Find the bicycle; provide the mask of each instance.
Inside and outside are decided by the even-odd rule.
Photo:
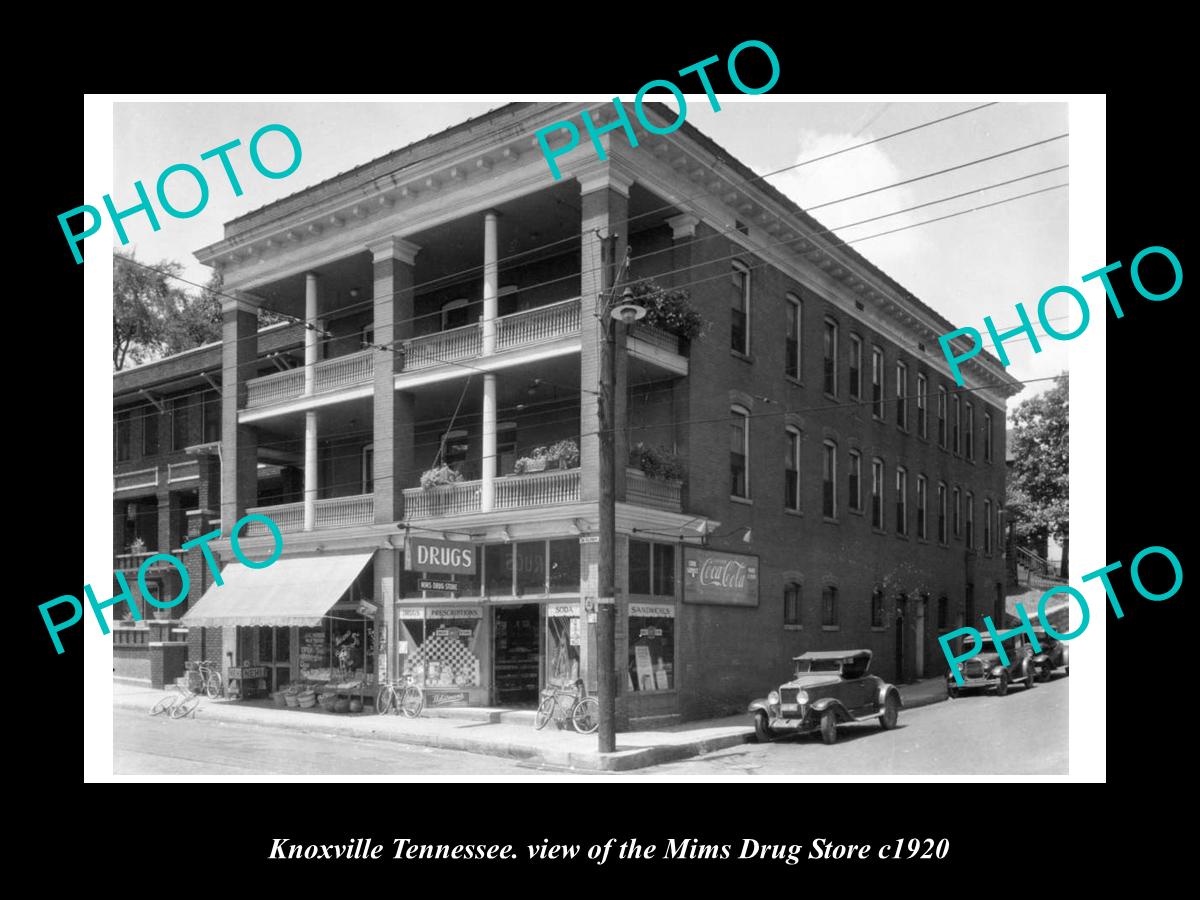
[[[176,685],[176,694],[163,696],[153,705],[149,712],[151,716],[167,713],[171,719],[183,718],[192,713],[199,704],[201,695],[189,687],[183,687]]]
[[[423,691],[415,682],[414,676],[408,675],[402,680],[389,680],[381,683],[376,696],[376,714],[383,715],[395,708],[402,712],[406,717],[414,718],[420,715],[424,705]]]
[[[222,696],[223,690],[222,677],[218,669],[218,664],[209,660],[203,660],[195,664],[194,669],[189,666],[189,687],[191,687],[193,673],[199,681],[198,686],[192,689],[197,692],[203,691],[211,699],[216,699]]]
[[[598,729],[599,722],[598,701],[588,694],[581,678],[569,689],[563,686],[553,685],[543,690],[541,701],[535,715],[535,729],[540,730],[552,719],[560,723],[569,719],[577,732],[588,735]],[[569,698],[571,702],[569,707],[559,702],[560,698]]]

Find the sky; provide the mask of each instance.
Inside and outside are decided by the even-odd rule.
[[[990,314],[999,328],[1018,324],[1015,303],[1023,302],[1033,318],[1040,295],[1057,284],[1079,284],[1079,274],[1068,272],[1068,188],[1057,189],[883,236],[873,235],[1069,181],[1067,168],[1001,186],[993,185],[1067,164],[1069,139],[1063,138],[979,164],[849,200],[844,198],[1067,133],[1068,104],[1007,102],[765,178],[901,284],[954,323],[982,328],[983,317]],[[222,239],[224,222],[495,107],[501,102],[231,102],[225,99],[211,102],[115,102],[113,198],[118,210],[136,203],[132,182],[140,179],[150,193],[162,169],[180,162],[195,164],[209,177],[208,206],[189,220],[160,215],[161,231],[151,232],[142,215],[126,220],[132,248],[142,261],[178,260],[188,279],[203,284],[211,271],[194,260],[194,251]],[[687,120],[760,176],[978,105],[983,101],[808,103],[773,97],[750,101],[721,96],[719,113],[700,95],[688,101]],[[268,180],[252,169],[244,152],[251,135],[265,123],[285,123],[299,136],[304,153],[300,167],[286,179]],[[1023,336],[1005,343],[1012,361],[1008,373],[1021,380],[1051,377],[1068,368],[1067,346],[1044,339],[1037,355]],[[242,141],[237,169],[245,193],[235,198],[213,159],[202,164],[199,154],[236,138]],[[275,133],[261,142],[265,165],[282,169],[291,156],[285,138]],[[185,175],[169,181],[172,203],[186,210],[199,197]],[[968,192],[966,196],[859,225],[854,223]],[[1009,409],[1051,384],[1033,383],[1009,402]],[[1047,309],[1052,321],[1071,312],[1061,297]],[[1071,323],[1064,318],[1055,325],[1065,331]],[[104,229],[120,245],[107,221]]]

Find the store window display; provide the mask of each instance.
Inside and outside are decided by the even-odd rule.
[[[428,687],[481,687],[481,610],[477,607],[430,607],[422,609],[403,609],[399,621],[399,637],[403,673]]]
[[[548,667],[547,676],[550,684],[562,686],[572,686],[581,676],[580,631],[579,605],[575,603],[551,604],[547,611],[547,655]]]
[[[675,609],[674,604],[629,603],[628,638],[629,655],[627,675],[627,686],[630,691],[645,692],[671,690],[675,688],[674,663],[674,631]]]

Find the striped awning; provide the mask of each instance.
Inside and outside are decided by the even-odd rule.
[[[267,568],[253,569],[238,563],[231,563],[221,570],[222,584],[213,583],[181,619],[184,626],[317,626],[328,611],[345,593],[374,555],[369,552],[352,554],[324,554],[308,557],[280,558]]]

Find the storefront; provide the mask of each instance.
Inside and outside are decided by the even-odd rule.
[[[224,672],[231,667],[265,669],[267,690],[279,690],[295,682],[320,683],[373,682],[383,636],[379,632],[380,605],[372,600],[373,552],[282,558],[266,570],[255,570],[232,562],[221,571],[222,584],[214,583],[182,619],[186,627],[221,628],[224,656],[219,662]]]
[[[580,538],[570,537],[479,544],[428,539],[410,539],[393,626],[398,641],[395,650],[399,672],[425,686],[427,706],[463,705],[535,709],[541,690],[551,683],[568,685],[587,676],[581,621]],[[415,567],[438,565],[439,571]]]

